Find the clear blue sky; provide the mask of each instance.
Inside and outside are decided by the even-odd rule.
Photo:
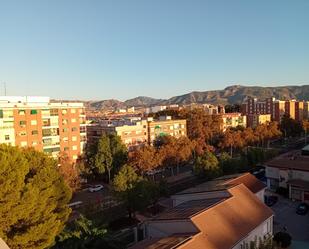
[[[273,86],[278,85],[309,84],[309,0],[303,0],[139,0],[26,0],[0,0],[0,82],[7,82],[8,95],[45,95],[57,98],[75,99],[98,99],[117,98],[122,100],[141,95],[164,98],[186,93],[193,90],[203,90],[220,89],[232,84]]]

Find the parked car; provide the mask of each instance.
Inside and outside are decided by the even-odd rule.
[[[309,207],[306,203],[302,203],[300,204],[299,204],[296,210],[296,213],[300,215],[306,215],[309,209]]]
[[[103,189],[104,188],[103,185],[95,185],[89,188],[89,192],[97,192]]]
[[[274,195],[269,195],[271,196],[264,196],[264,201],[266,205],[270,207],[271,206],[272,206],[278,201],[278,197]]]

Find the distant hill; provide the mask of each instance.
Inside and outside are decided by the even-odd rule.
[[[164,100],[160,99],[157,99],[149,97],[144,96],[141,96],[131,99],[125,101],[124,103],[129,107],[133,106],[137,107],[142,106],[151,106],[159,104]]]
[[[113,110],[132,106],[139,107],[147,107],[157,105],[179,104],[180,105],[195,103],[225,104],[231,104],[242,103],[248,96],[263,99],[274,96],[279,99],[285,100],[292,99],[305,100],[309,101],[309,85],[297,86],[262,87],[254,86],[249,86],[233,85],[221,90],[193,92],[178,96],[173,97],[165,100],[163,99],[158,99],[142,96],[127,100],[123,102],[114,99],[98,101],[90,101],[85,104],[89,107],[94,109]]]

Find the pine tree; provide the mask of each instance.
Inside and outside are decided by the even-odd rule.
[[[19,248],[28,249],[34,249],[46,248],[52,245],[57,234],[61,232],[68,218],[70,211],[67,205],[71,198],[71,191],[62,178],[57,170],[57,162],[44,154],[30,149],[22,149],[2,144],[0,147],[0,237],[5,240],[11,249]]]

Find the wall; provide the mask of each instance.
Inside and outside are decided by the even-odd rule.
[[[261,224],[251,232],[248,234],[246,238],[238,242],[232,249],[245,249],[246,244],[248,244],[252,241],[259,240],[259,238],[263,239],[265,235],[266,237],[273,234],[273,216],[271,217]]]

